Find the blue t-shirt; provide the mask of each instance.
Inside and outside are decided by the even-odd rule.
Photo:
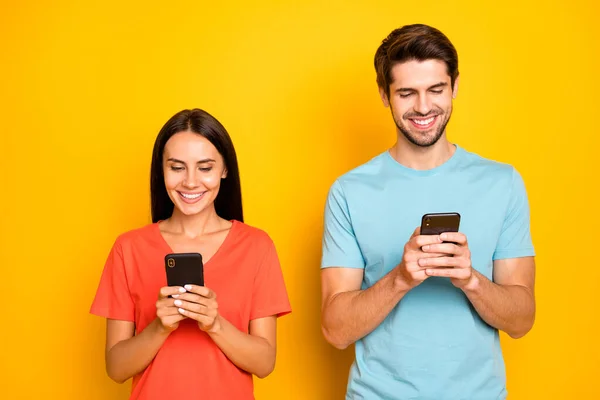
[[[529,226],[529,206],[522,178],[512,166],[485,159],[456,146],[456,150],[450,159],[440,166],[429,170],[414,170],[397,163],[387,151],[340,177],[331,187],[326,206],[322,261],[321,267],[364,268],[363,290],[369,288],[401,262],[404,247],[425,213],[456,212],[461,214],[460,231],[467,236],[473,267],[492,281],[493,260],[534,255]],[[427,399],[435,400],[458,399],[479,400],[504,399],[506,395],[505,368],[497,331],[482,320],[461,290],[453,286],[448,278],[431,277],[407,293],[379,326],[355,345],[356,358],[351,368],[346,399]]]

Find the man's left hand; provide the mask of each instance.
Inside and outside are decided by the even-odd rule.
[[[461,289],[468,285],[474,276],[471,261],[471,255],[466,236],[458,232],[445,232],[440,235],[440,238],[444,243],[426,245],[422,247],[422,252],[433,253],[442,253],[448,255],[439,257],[418,259],[418,264],[425,269],[426,274],[430,276],[448,277],[455,286]]]

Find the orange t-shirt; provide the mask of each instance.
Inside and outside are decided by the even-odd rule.
[[[265,232],[238,221],[233,221],[231,229],[218,251],[204,266],[205,285],[216,292],[220,315],[243,332],[248,333],[249,321],[268,316],[279,316],[289,313],[291,309],[274,244]],[[254,398],[252,375],[235,366],[205,332],[201,331],[194,320],[185,319],[181,321],[178,328],[170,334],[153,360],[145,370],[134,377],[130,399],[146,400],[155,399],[210,399],[245,400]],[[142,332],[156,317],[156,303],[160,287],[166,286],[164,256],[172,251],[160,233],[159,226],[155,223],[126,233],[118,237],[107,260],[91,310],[92,314],[112,319],[133,321],[137,332]]]

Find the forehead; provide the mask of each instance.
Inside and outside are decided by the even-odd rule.
[[[443,82],[450,83],[451,79],[447,72],[446,64],[442,61],[434,59],[422,61],[412,60],[394,65],[391,70],[390,74],[392,79],[391,88],[392,90],[400,88],[414,88],[412,89],[425,88]]]
[[[212,158],[216,160],[221,158],[219,152],[211,142],[201,135],[193,132],[185,131],[187,132],[180,132],[172,136],[165,145],[164,154],[164,158],[172,157],[182,160],[188,160],[192,161],[207,158]]]

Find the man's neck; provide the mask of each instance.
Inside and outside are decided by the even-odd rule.
[[[420,147],[408,141],[403,136],[399,138],[395,145],[389,150],[390,154],[397,162],[406,167],[416,170],[427,170],[435,168],[443,164],[450,159],[456,150],[456,147],[446,139],[445,134],[434,145],[427,147]]]

